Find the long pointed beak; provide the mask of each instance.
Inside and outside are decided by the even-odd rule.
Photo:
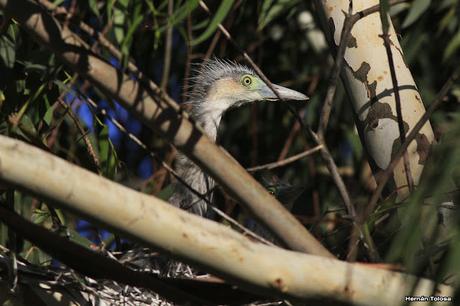
[[[278,85],[273,85],[274,88],[277,92],[282,101],[283,100],[308,101],[309,97],[301,93],[291,89]],[[262,91],[262,95],[264,100],[272,101],[276,101],[280,100],[274,92],[267,86],[265,86]]]

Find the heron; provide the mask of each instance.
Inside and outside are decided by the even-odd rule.
[[[202,63],[196,70],[196,75],[191,78],[191,88],[189,97],[186,103],[190,106],[190,116],[203,130],[211,140],[216,141],[219,127],[223,114],[228,110],[250,103],[258,101],[283,101],[288,100],[307,101],[308,97],[301,93],[279,85],[272,85],[277,94],[249,67],[230,61],[213,58]],[[171,204],[201,216],[207,216],[209,212],[207,203],[187,188],[190,187],[206,197],[207,200],[212,201],[212,191],[216,183],[192,161],[182,154],[178,153],[175,167],[178,174],[187,185],[177,183],[174,193],[170,199]]]

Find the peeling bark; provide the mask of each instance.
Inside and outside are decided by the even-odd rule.
[[[388,167],[395,151],[400,146],[400,137],[393,86],[390,74],[387,56],[382,37],[382,27],[379,13],[377,12],[358,20],[351,31],[352,42],[348,41],[344,59],[344,66],[342,77],[358,120],[357,124],[363,144],[372,160],[374,175]],[[412,128],[426,111],[413,78],[404,60],[402,51],[393,26],[390,24],[389,34],[401,100],[402,115],[405,134]],[[412,179],[416,185],[421,175],[425,161],[431,146],[435,141],[433,131],[429,122],[421,129],[419,137],[410,144],[408,151]],[[338,46],[343,25],[349,5],[349,0],[321,0],[322,10],[328,23],[329,40],[334,49]],[[393,177],[394,185],[400,198],[405,198],[409,190],[402,160],[395,169]],[[354,0],[352,14],[379,4],[379,0]]]

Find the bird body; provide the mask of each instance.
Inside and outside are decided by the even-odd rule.
[[[217,59],[213,59],[204,62],[199,68],[195,77],[191,78],[192,82],[190,96],[187,103],[191,105],[190,116],[214,142],[216,141],[218,129],[223,115],[228,109],[238,107],[244,104],[257,101],[276,101],[281,99],[261,80],[253,70],[245,66],[231,62]],[[211,200],[212,196],[211,191],[216,183],[192,161],[179,152],[175,167],[178,174],[190,187]],[[170,199],[170,203],[204,217],[207,212],[207,204],[182,184],[177,184],[173,195]],[[273,85],[279,96],[283,100],[308,100],[308,97],[296,91],[277,85]]]

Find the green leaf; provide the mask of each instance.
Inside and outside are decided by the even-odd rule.
[[[354,129],[348,129],[346,132],[346,138],[349,143],[352,147],[352,148],[357,160],[360,160],[362,156],[363,150],[363,146],[360,141],[360,139],[357,133],[354,132]]]
[[[113,28],[116,41],[120,44],[123,42],[125,34],[126,13],[127,11],[127,3],[124,2],[126,1],[118,1],[116,6],[114,7],[113,12],[113,23],[114,27]]]
[[[91,10],[95,15],[99,17],[99,11],[97,5],[97,0],[89,0],[89,6]]]
[[[444,61],[448,59],[459,49],[460,45],[460,30],[451,40],[444,51],[443,58]]]
[[[27,243],[28,249],[22,256],[31,263],[37,265],[46,265],[50,263],[51,259],[52,258],[38,248]]]
[[[5,96],[3,91],[1,89],[0,92],[0,111],[3,105],[4,100],[5,102]]]
[[[141,24],[144,19],[144,16],[141,9],[142,9],[140,5],[135,6],[134,15],[129,25],[128,29],[123,39],[123,42],[121,47],[123,55],[126,60],[123,66],[125,67],[127,64],[127,56],[132,42],[132,38],[135,32]]]
[[[52,120],[54,112],[55,106],[54,108],[54,104],[53,106],[49,107],[46,112],[44,116],[43,115],[43,120],[49,127]]]
[[[7,68],[13,68],[16,58],[15,46],[16,44],[16,25],[12,24],[8,28],[8,30],[4,34],[0,36],[0,59]]]
[[[174,186],[171,184],[164,188],[155,195],[156,197],[166,201],[171,197],[174,192]]]
[[[168,18],[168,22],[164,25],[160,27],[158,27],[155,31],[155,37],[157,41],[160,37],[160,34],[166,30],[169,27],[175,26],[184,20],[198,5],[200,0],[188,0],[184,5],[176,9],[175,10],[172,16]],[[158,13],[154,12],[154,17]]]
[[[98,145],[100,162],[101,162],[101,169],[104,176],[109,178],[113,178],[116,172],[117,158],[115,149],[112,144],[109,137],[109,131],[107,126],[105,125],[102,129],[99,135],[99,141]]]
[[[191,45],[197,45],[204,41],[208,38],[214,33],[218,26],[224,19],[227,15],[233,5],[234,0],[224,0],[219,7],[208,27],[200,36],[191,42]]]
[[[107,15],[107,19],[110,20],[112,19],[113,15],[113,7],[116,0],[109,0],[107,3],[106,9]]]
[[[294,6],[300,1],[296,0],[276,0],[278,1],[270,0],[265,0],[262,5],[261,11],[258,22],[258,31],[262,30],[266,26],[277,17]]]
[[[67,232],[71,241],[86,248],[91,249],[92,242],[86,238],[80,235],[78,232],[71,228],[66,228]]]
[[[39,209],[35,209],[33,212],[32,217],[32,222],[39,225],[44,223],[49,217],[50,219],[50,214],[48,210]]]
[[[179,23],[183,20],[198,6],[199,2],[199,0],[189,0],[182,6],[178,8],[170,18],[168,22],[168,26],[174,26]],[[166,27],[162,27],[161,31],[165,31]]]
[[[420,18],[420,17],[428,8],[431,3],[431,0],[415,0],[412,5],[408,14],[403,23],[402,27],[405,28],[411,25]]]
[[[27,115],[23,115],[19,124],[19,126],[22,132],[25,132],[27,135],[32,136],[37,136],[37,134],[38,134],[33,122],[29,116]]]

